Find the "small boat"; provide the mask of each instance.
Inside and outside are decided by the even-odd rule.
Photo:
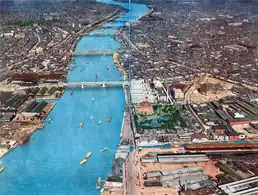
[[[112,119],[111,116],[110,118],[109,116],[108,123],[110,123]]]
[[[73,91],[69,94],[72,95],[73,95]]]
[[[84,164],[87,160],[86,159],[82,159],[84,160],[80,161],[80,165]]]
[[[3,167],[1,168],[0,169],[0,173],[4,171],[4,167]]]
[[[85,125],[84,124],[82,121],[80,124],[80,128],[81,128]]]
[[[102,180],[100,179],[102,178],[98,177],[98,181],[96,185],[96,189],[100,189],[100,185]]]
[[[94,98],[92,98],[92,102],[94,102]]]
[[[96,79],[98,79],[98,74],[96,74]]]
[[[86,155],[86,158],[89,158],[92,154],[92,152],[88,152]]]
[[[103,152],[109,149],[107,148],[105,148],[100,151]]]
[[[96,187],[96,189],[100,189],[100,184],[101,183],[97,182]]]
[[[100,122],[99,120],[98,125],[102,124],[101,120]]]
[[[48,122],[51,123],[52,122],[52,118],[49,118]]]

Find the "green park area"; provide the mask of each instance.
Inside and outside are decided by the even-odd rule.
[[[140,132],[144,130],[145,129],[163,129],[168,130],[175,129],[186,126],[185,120],[182,116],[182,114],[185,108],[181,105],[179,104],[169,105],[165,105],[155,104],[157,105],[153,105],[153,114],[149,115],[137,114],[134,115],[137,129]]]

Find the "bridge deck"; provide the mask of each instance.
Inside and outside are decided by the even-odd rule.
[[[80,82],[68,83],[64,83],[60,84],[60,85],[68,87],[74,87],[89,86],[99,86],[103,87],[110,86],[129,86],[129,82],[127,81],[122,81],[114,82],[116,81],[112,82],[113,81],[109,82],[108,81],[106,82]]]
[[[77,51],[73,52],[73,55],[113,55],[114,52],[110,50],[106,50],[108,51],[89,51],[85,52]]]

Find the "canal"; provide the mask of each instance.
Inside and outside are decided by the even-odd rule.
[[[111,87],[109,88],[81,88],[67,89],[62,97],[51,112],[48,118],[52,118],[52,123],[46,123],[43,129],[35,132],[31,141],[24,146],[18,147],[7,155],[1,160],[5,169],[0,176],[0,194],[3,195],[64,195],[84,194],[89,195],[96,195],[100,193],[96,188],[97,177],[106,179],[111,169],[116,149],[120,141],[120,133],[123,117],[125,99],[122,87]],[[69,82],[95,81],[95,74],[98,74],[98,81],[119,81],[122,77],[119,71],[114,68],[115,67],[112,56],[74,56],[76,68],[68,74]],[[84,51],[93,50],[110,50],[115,51],[120,47],[120,43],[114,40],[112,36],[83,36],[76,46],[76,50]],[[121,3],[109,0],[103,1],[104,3],[120,5],[130,10],[115,21],[104,24],[113,28],[108,31],[113,34],[118,30],[119,26],[123,26],[126,21],[135,21],[149,10],[145,5],[135,4]],[[93,153],[89,160],[82,167],[79,164],[89,150]],[[107,146],[110,149],[103,153],[99,151]],[[80,122],[84,122],[84,127],[80,128]],[[112,117],[112,121],[108,123],[108,117]],[[102,125],[97,125],[98,121],[102,121]],[[108,29],[98,29],[98,31],[105,31]],[[94,104],[90,99],[95,98]],[[74,95],[70,95],[72,90]]]

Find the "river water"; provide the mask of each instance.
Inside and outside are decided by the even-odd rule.
[[[100,177],[106,179],[111,169],[116,149],[120,141],[120,134],[123,117],[123,111],[125,102],[124,93],[122,87],[111,87],[109,88],[85,88],[67,89],[48,117],[53,119],[52,124],[46,123],[43,129],[35,132],[31,141],[24,146],[18,147],[7,155],[1,160],[5,169],[0,176],[0,195],[74,195],[78,194],[93,195],[100,194],[96,187],[97,178]],[[122,77],[115,67],[112,56],[75,56],[75,66],[80,66],[67,74],[70,82],[94,81],[97,73],[99,76],[99,81],[119,81]],[[109,0],[101,2],[112,4],[118,4],[130,10],[113,22],[106,23],[105,26],[111,26],[111,29],[99,29],[96,31],[109,31],[109,33],[115,33],[118,27],[124,25],[125,21],[136,20],[148,11],[146,5],[121,3]],[[116,50],[120,47],[120,43],[115,40],[110,36],[84,36],[77,44],[76,49],[81,51],[96,50]],[[84,165],[80,166],[79,163],[90,150],[93,154]],[[110,149],[103,153],[99,151],[107,146]],[[84,127],[80,129],[80,122],[84,122]],[[113,117],[111,123],[107,121],[109,117]],[[101,120],[103,125],[96,125]],[[95,98],[94,104],[90,99]],[[69,94],[73,91],[73,95]]]

